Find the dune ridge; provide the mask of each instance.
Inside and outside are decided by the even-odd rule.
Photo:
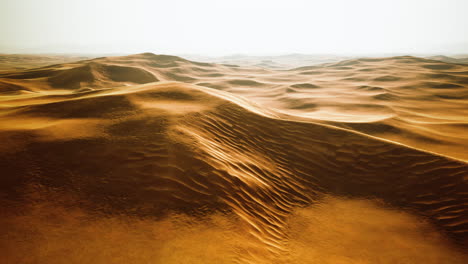
[[[130,56],[102,58],[20,72],[0,74],[1,81],[6,85],[0,100],[0,138],[4,143],[0,150],[0,166],[5,173],[1,180],[2,194],[12,200],[22,196],[21,187],[33,183],[72,193],[91,201],[90,209],[162,219],[172,211],[197,217],[217,212],[233,214],[245,227],[245,232],[262,250],[247,249],[236,255],[236,263],[264,263],[291,254],[290,218],[298,209],[314,205],[329,196],[345,197],[355,199],[379,199],[390,207],[401,209],[427,219],[462,248],[468,246],[468,216],[466,202],[468,191],[468,163],[454,159],[465,157],[453,147],[441,151],[445,156],[429,153],[439,151],[434,141],[458,143],[463,139],[465,104],[464,98],[438,99],[436,91],[442,89],[445,95],[466,89],[466,69],[461,66],[412,57],[361,59],[282,71],[192,62],[178,57],[145,53]],[[435,79],[413,88],[406,85],[422,77]],[[422,138],[406,141],[398,136],[407,135],[407,130]],[[432,107],[443,104],[448,99],[451,104],[439,110]],[[417,150],[421,141],[427,143],[426,151]],[[418,109],[415,102],[429,102]],[[429,129],[430,125],[438,127],[443,133]],[[370,74],[359,69],[371,69],[377,71]],[[319,72],[312,75],[302,73],[310,71]],[[408,89],[422,91],[416,95]]]
[[[301,118],[358,131],[420,149],[466,161],[468,157],[464,150],[467,146],[465,134],[467,103],[468,66],[464,64],[448,63],[435,60],[406,56],[383,58],[364,58],[285,70],[275,70],[256,67],[240,67],[233,65],[194,62],[174,56],[144,53],[121,57],[106,57],[66,64],[56,65],[37,69],[0,74],[0,93],[7,95],[39,93],[46,90],[54,91],[72,89],[76,92],[159,81],[178,81],[221,90],[244,97],[260,105],[264,108],[284,113],[295,119]]]

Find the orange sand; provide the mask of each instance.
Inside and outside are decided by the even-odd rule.
[[[323,65],[281,70],[195,62],[172,56],[145,53],[130,56],[100,58],[0,74],[0,167],[2,171],[0,194],[9,206],[3,213],[5,223],[12,231],[4,231],[0,251],[12,263],[79,263],[91,261],[95,263],[145,263],[151,261],[171,263],[218,263],[463,263],[467,260],[460,250],[468,245],[468,216],[466,202],[468,191],[467,117],[468,111],[468,66],[407,56],[390,58],[356,59]],[[26,186],[40,186],[39,196],[52,192],[59,195],[37,199]],[[71,205],[58,202],[69,195],[73,197]],[[113,243],[128,241],[120,247]]]

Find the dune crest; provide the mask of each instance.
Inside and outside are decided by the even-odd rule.
[[[90,203],[85,206],[88,211],[153,219],[165,219],[174,213],[197,218],[220,214],[231,214],[253,247],[239,249],[232,261],[240,263],[270,263],[276,259],[306,254],[297,241],[309,241],[295,229],[306,217],[296,217],[324,201],[332,204],[332,208],[341,206],[379,212],[370,227],[382,219],[380,210],[403,210],[412,214],[409,227],[422,218],[428,221],[427,227],[440,230],[440,238],[450,248],[468,246],[468,212],[465,204],[468,192],[468,168],[463,151],[466,127],[464,93],[467,79],[465,66],[406,56],[389,58],[360,59],[281,71],[194,62],[177,57],[144,53],[122,57],[108,57],[23,71],[0,74],[0,141],[0,166],[4,172],[0,184],[2,194],[9,199],[28,199],[21,190],[32,183],[71,194]],[[373,205],[333,200],[332,196],[353,200],[368,199],[381,201],[378,210]],[[316,212],[320,226],[330,216]],[[420,231],[411,231],[414,237],[420,239]],[[302,74],[311,70],[321,72],[313,75]],[[463,254],[453,253],[462,262]],[[337,256],[336,262],[347,258]]]

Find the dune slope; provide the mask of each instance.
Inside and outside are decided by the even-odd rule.
[[[161,219],[174,212],[200,217],[218,212],[232,214],[245,226],[245,231],[262,250],[245,250],[235,256],[238,262],[255,263],[288,255],[294,242],[290,219],[299,209],[314,205],[329,196],[357,199],[378,199],[389,207],[401,209],[428,220],[461,247],[468,245],[468,215],[466,203],[468,192],[468,163],[371,136],[384,120],[396,120],[395,113],[388,114],[384,104],[361,106],[367,114],[373,113],[378,117],[361,117],[360,122],[348,122],[334,118],[307,118],[307,109],[314,106],[300,100],[320,98],[325,92],[315,93],[311,91],[325,89],[323,83],[310,84],[304,80],[287,86],[287,76],[307,72],[312,69],[298,69],[272,74],[262,69],[236,69],[236,67],[192,62],[177,57],[140,54],[121,58],[107,58],[2,75],[4,82],[31,88],[21,93],[6,91],[0,102],[0,138],[3,143],[0,148],[1,192],[8,199],[24,199],[24,187],[33,184],[68,192],[91,202],[87,206],[88,210]],[[222,73],[224,77],[206,77],[205,81],[217,79],[221,88],[215,89],[199,84],[202,75]],[[336,65],[322,66],[328,69],[359,64],[378,63],[379,61],[346,61]],[[387,74],[373,79],[376,83],[398,82],[400,77]],[[282,101],[291,105],[291,98],[284,97],[284,93],[301,94],[295,107],[280,106]],[[365,94],[385,95],[382,87],[361,87]],[[394,58],[395,63],[411,64],[414,58]],[[397,101],[393,92],[375,100]],[[463,81],[461,74],[452,74],[454,86]],[[429,63],[427,68],[442,68]],[[268,102],[277,107],[263,107]],[[456,64],[450,71],[460,70]],[[336,108],[342,104],[335,98]],[[430,74],[422,69],[420,75]],[[281,84],[270,86],[275,80]],[[358,127],[365,122],[369,127]],[[351,105],[353,111],[359,106]]]
[[[0,93],[8,95],[20,94],[50,90],[87,90],[160,81],[178,81],[226,91],[249,99],[267,108],[272,108],[290,116],[294,119],[300,118],[346,128],[401,143],[416,148],[467,161],[468,157],[465,150],[468,146],[466,141],[468,81],[468,65],[445,62],[408,56],[384,58],[365,58],[305,67],[288,70],[275,70],[264,68],[196,62],[173,56],[145,53],[122,57],[106,57],[72,63],[48,66],[41,68],[0,74]]]

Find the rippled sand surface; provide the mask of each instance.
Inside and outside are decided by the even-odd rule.
[[[285,70],[196,62],[173,56],[146,53],[128,56],[99,58],[0,74],[0,157],[2,210],[0,251],[7,263],[467,263],[465,251],[468,244],[468,139],[468,66],[414,57],[365,58]]]

